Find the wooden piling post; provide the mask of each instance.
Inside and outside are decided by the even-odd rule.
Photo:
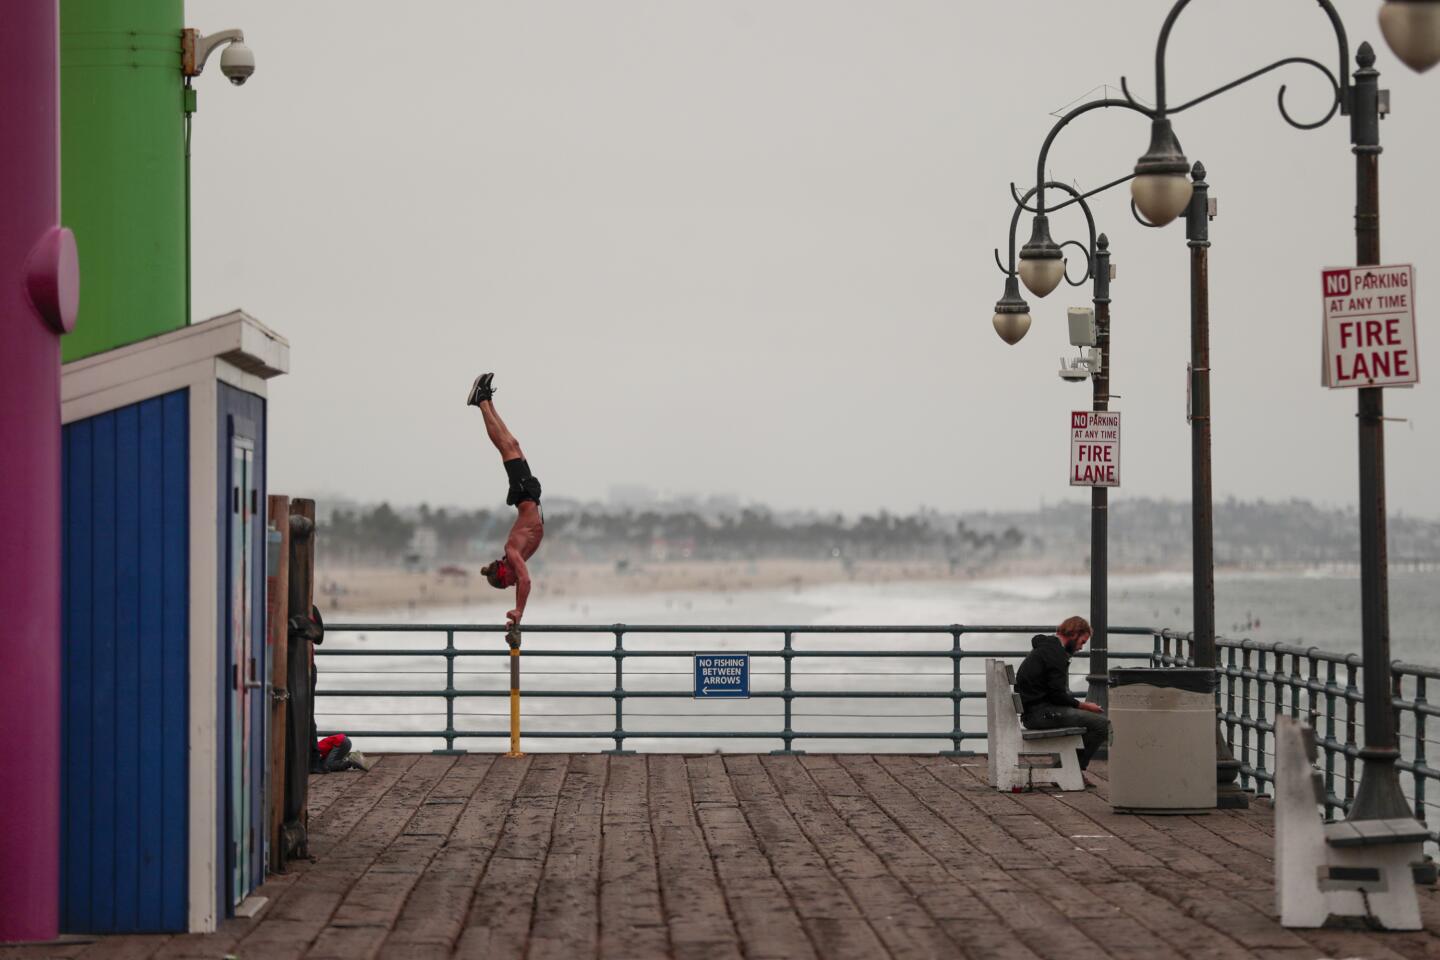
[[[314,557],[315,503],[312,499],[297,498],[289,502],[290,526],[292,547],[289,583],[289,605],[291,613],[309,614],[314,602]]]
[[[308,855],[308,781],[310,758],[314,745],[312,722],[314,705],[310,679],[314,669],[314,644],[306,643],[304,677],[292,672],[289,686],[292,700],[306,705],[305,715],[293,718],[301,729],[289,730],[289,772],[293,795],[287,799],[286,818],[299,827],[298,834],[285,843],[291,855],[299,856]],[[288,605],[291,618],[298,616],[308,621],[313,607],[314,577],[315,504],[312,499],[297,498],[290,501],[289,512],[290,552],[288,576]],[[303,684],[303,691],[295,688]]]
[[[280,834],[284,816],[286,737],[286,701],[289,697],[287,679],[289,595],[289,500],[288,496],[272,495],[267,498],[267,640],[271,669],[271,726],[269,768],[269,804],[270,869],[274,872],[282,872],[286,863]]]

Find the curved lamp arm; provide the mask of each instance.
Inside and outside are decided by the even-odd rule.
[[[1091,276],[1093,269],[1093,259],[1096,241],[1096,231],[1092,211],[1085,198],[1132,179],[1133,174],[1083,193],[1066,183],[1055,181],[1044,181],[1042,186],[1060,190],[1071,195],[1071,199],[1052,209],[1058,209],[1077,203],[1086,217],[1088,236],[1088,247],[1077,241],[1067,241],[1066,245],[1072,244],[1082,248],[1086,254],[1087,272],[1079,281],[1069,281],[1068,274],[1066,280],[1078,286]],[[1027,206],[1029,199],[1037,194],[1039,187],[1027,191],[1023,196],[1016,195],[1016,206],[1012,216],[1008,238],[1009,254],[1008,267],[1000,261],[998,247],[994,252],[996,262],[1002,273],[1008,277],[1016,274],[1016,237],[1020,215],[1024,212],[1039,213],[1037,209]],[[1016,194],[1012,183],[1012,195]]]
[[[1135,111],[1154,120],[1155,112],[1140,105],[1127,96],[1126,98],[1104,98],[1086,102],[1067,112],[1052,126],[1043,143],[1037,159],[1036,178],[1036,187],[1032,192],[1036,198],[1036,212],[1043,214],[1046,210],[1044,199],[1044,190],[1049,183],[1045,178],[1045,171],[1051,146],[1061,130],[1078,117],[1093,110],[1113,107]],[[1112,186],[1122,181],[1116,181],[1106,186]]]
[[[1335,33],[1338,50],[1338,71],[1333,74],[1321,64],[1307,58],[1294,57],[1280,60],[1172,109],[1167,104],[1166,56],[1170,34],[1181,12],[1190,4],[1191,0],[1176,0],[1168,14],[1161,29],[1156,48],[1156,105],[1151,115],[1159,120],[1205,101],[1212,97],[1287,64],[1302,63],[1313,66],[1329,78],[1334,89],[1334,103],[1323,119],[1309,124],[1296,122],[1286,111],[1283,100],[1285,87],[1280,87],[1279,98],[1280,111],[1288,123],[1303,129],[1310,129],[1323,125],[1334,115],[1337,109],[1344,114],[1349,114],[1350,86],[1348,74],[1349,52],[1347,35],[1342,20],[1330,0],[1315,0],[1327,16]],[[1134,103],[1126,79],[1121,77],[1121,87],[1127,101]]]
[[[1027,209],[1024,204],[1036,193],[1036,188],[1032,188],[1017,203],[1011,219],[1008,237],[1009,252],[1008,266],[1000,260],[998,249],[997,247],[994,252],[996,262],[1002,273],[1008,277],[1016,276],[1016,233],[1021,212]]]

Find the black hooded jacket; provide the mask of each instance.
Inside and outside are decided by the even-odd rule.
[[[1016,674],[1015,691],[1020,695],[1024,713],[1045,705],[1061,707],[1078,707],[1079,701],[1070,694],[1068,679],[1071,656],[1056,635],[1037,635],[1032,638],[1032,651],[1022,662]]]

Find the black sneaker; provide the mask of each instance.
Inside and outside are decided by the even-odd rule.
[[[473,405],[478,406],[481,402],[492,399],[494,391],[492,384],[494,373],[484,373],[477,377],[473,384],[467,400],[467,405]]]

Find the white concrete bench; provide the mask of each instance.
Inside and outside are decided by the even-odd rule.
[[[1312,728],[1283,715],[1275,723],[1275,862],[1277,898],[1282,927],[1321,927],[1329,916],[1362,916],[1386,930],[1422,930],[1411,864],[1421,859],[1428,831],[1415,819],[1325,822],[1316,807],[1324,802],[1323,780],[1314,767],[1317,749]]]
[[[989,658],[986,662],[986,691],[989,782],[997,789],[1006,792],[1047,784],[1056,786],[1063,790],[1084,790],[1084,781],[1079,765],[1078,751],[1082,749],[1082,728],[1072,727],[1043,730],[1022,730],[1020,719],[1022,708],[1020,697],[1013,692],[1014,675],[1010,665]]]

